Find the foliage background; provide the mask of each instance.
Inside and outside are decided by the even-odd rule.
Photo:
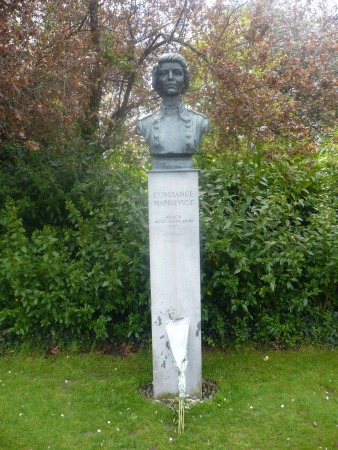
[[[52,343],[74,338],[97,342],[147,339],[150,335],[149,322],[149,271],[146,174],[137,161],[112,158],[98,162],[96,168],[75,169],[71,178],[61,159],[52,172],[33,171],[40,164],[45,164],[43,154],[26,151],[26,158],[20,157],[22,183],[25,194],[21,193],[16,171],[11,177],[10,169],[2,171],[3,185],[8,193],[2,206],[1,217],[0,321],[3,338],[8,340],[20,335],[23,339],[42,338]],[[276,158],[273,162],[256,152],[240,156],[226,155],[211,156],[206,152],[198,155],[198,164],[201,169],[200,183],[203,327],[205,341],[212,345],[229,340],[262,342],[293,346],[302,341],[325,342],[334,345],[337,339],[338,235],[337,203],[338,189],[336,159],[324,149],[308,158]]]
[[[147,224],[147,150],[133,132],[136,117],[159,102],[155,94],[149,95],[149,76],[152,64],[163,50],[183,52],[192,69],[192,82],[186,101],[211,118],[212,130],[195,161],[201,172],[200,180],[203,330],[205,342],[212,346],[228,340],[272,343],[278,347],[305,341],[337,344],[338,262],[337,199],[337,63],[336,12],[328,3],[256,0],[245,4],[222,0],[207,5],[200,0],[169,1],[120,1],[78,0],[61,4],[53,0],[25,2],[4,1],[0,11],[0,340],[6,345],[17,341],[40,340],[49,346],[72,340],[101,343],[115,343],[127,340],[143,342],[150,338],[148,229]]]

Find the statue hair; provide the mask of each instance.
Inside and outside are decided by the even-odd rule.
[[[159,57],[158,62],[153,68],[152,77],[152,86],[155,91],[161,96],[157,83],[158,79],[157,80],[157,75],[160,68],[163,63],[171,62],[175,62],[180,64],[182,68],[184,76],[184,83],[183,88],[181,93],[183,94],[188,91],[190,79],[190,72],[187,64],[184,58],[180,54],[174,53],[165,53]]]

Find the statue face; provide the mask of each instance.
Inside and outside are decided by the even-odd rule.
[[[176,62],[166,62],[161,64],[157,74],[157,83],[158,89],[162,96],[175,96],[181,94],[184,84],[184,75],[183,70],[180,64]]]

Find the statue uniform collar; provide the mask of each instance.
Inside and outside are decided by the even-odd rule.
[[[178,106],[178,107],[172,109],[178,109],[178,114],[181,119],[186,122],[190,121],[189,117],[188,116],[188,110],[186,106],[184,104],[182,100]],[[156,122],[162,119],[165,115],[167,108],[161,103],[159,110],[155,113],[153,118],[153,122]]]

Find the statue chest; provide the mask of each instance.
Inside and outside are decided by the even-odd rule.
[[[153,121],[152,128],[150,148],[153,155],[160,154],[169,154],[173,153],[180,154],[186,153],[191,154],[195,153],[197,150],[194,144],[192,129],[193,125],[191,119],[184,120],[178,115],[166,115]]]

